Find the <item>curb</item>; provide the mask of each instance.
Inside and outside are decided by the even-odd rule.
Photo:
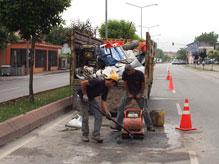
[[[18,116],[15,117],[1,123],[0,124],[0,146],[1,146],[11,141],[24,135],[28,133],[34,129],[39,127],[47,122],[52,120],[58,117],[58,116],[71,110],[71,106],[73,97],[68,97],[63,99],[62,99],[34,110],[26,113],[22,115]]]

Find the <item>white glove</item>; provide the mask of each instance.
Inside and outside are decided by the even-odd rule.
[[[105,111],[105,115],[107,118],[111,118],[111,113],[109,111]]]
[[[84,102],[88,102],[88,96],[87,95],[83,95],[83,100]]]

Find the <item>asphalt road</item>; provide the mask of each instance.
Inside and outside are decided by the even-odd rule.
[[[23,76],[19,77],[0,77],[0,102],[2,102],[20,97],[24,96],[29,94],[29,76]],[[69,72],[61,72],[63,73],[45,74],[35,74],[34,77],[33,83],[34,93],[39,92],[50,89],[56,88],[70,84],[69,83]]]
[[[65,129],[64,125],[70,120],[72,114],[67,114],[35,130],[29,134],[5,146],[0,148],[0,164],[10,164],[19,163],[26,164],[31,163],[35,164],[42,163],[56,164],[83,163],[94,163],[109,164],[113,163],[160,164],[207,164],[205,163],[217,164],[219,160],[219,131],[218,129],[219,121],[218,117],[219,113],[218,109],[219,103],[218,99],[219,95],[219,74],[215,72],[207,72],[197,71],[191,68],[186,68],[183,66],[176,66],[161,64],[156,66],[150,103],[149,105],[151,109],[163,109],[166,113],[165,125],[164,128],[156,128],[156,132],[145,132],[145,140],[122,140],[120,144],[117,143],[120,133],[109,130],[110,121],[105,120],[101,132],[105,139],[102,144],[96,144],[95,142],[83,143],[80,138],[81,134],[80,130]],[[181,109],[183,109],[183,105],[185,98],[189,98],[189,102],[193,126],[198,130],[189,132],[182,132],[175,129],[179,125]],[[172,75],[175,88],[175,93],[168,91],[168,83],[165,78],[167,74],[167,67],[169,67]],[[91,116],[90,124],[92,129],[93,121]]]

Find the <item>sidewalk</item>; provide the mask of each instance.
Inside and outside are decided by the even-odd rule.
[[[219,72],[219,65],[217,64],[206,64],[205,63],[204,68],[202,64],[197,65],[193,64],[189,64],[188,66],[196,69],[210,71],[214,71]]]

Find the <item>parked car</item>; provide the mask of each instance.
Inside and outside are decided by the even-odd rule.
[[[177,65],[183,64],[187,64],[187,61],[179,59],[175,59],[170,63],[173,64],[179,64]]]
[[[9,65],[2,65],[0,68],[1,76],[10,76],[11,74],[11,66]]]

